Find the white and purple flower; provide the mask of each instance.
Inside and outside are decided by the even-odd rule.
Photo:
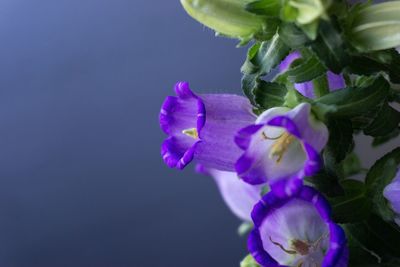
[[[252,111],[252,107],[247,98],[241,96],[230,94],[205,94],[198,96],[191,91],[187,82],[179,82],[175,86],[176,97],[171,96],[167,97],[162,106],[159,118],[161,128],[169,137],[163,142],[161,152],[164,161],[169,167],[174,168],[182,169],[194,159],[199,163],[208,168],[214,168],[226,171],[234,171],[234,165],[241,153],[240,149],[234,144],[234,136],[237,131],[247,125],[254,123],[256,118]]]
[[[390,206],[395,214],[394,221],[395,219],[396,224],[400,226],[400,170],[399,170],[396,175],[392,182],[385,187],[383,193],[384,197],[389,201]]]
[[[268,267],[314,267],[318,266],[325,267],[346,267],[348,263],[348,251],[345,234],[341,227],[332,221],[331,216],[331,210],[329,204],[325,198],[313,188],[304,185],[296,194],[288,196],[283,190],[279,195],[274,190],[265,195],[260,202],[256,204],[252,212],[252,217],[255,227],[251,233],[248,240],[248,247],[253,257],[261,266]]]
[[[327,128],[323,123],[316,120],[311,113],[311,106],[307,103],[303,103],[291,110],[283,107],[272,108],[262,113],[257,119],[255,123],[240,130],[235,138],[235,142],[243,151],[243,153],[236,163],[235,167],[238,174],[243,180],[251,184],[262,184],[268,182],[272,185],[277,182],[283,180],[300,180],[305,176],[309,176],[315,174],[320,168],[322,164],[319,152],[323,149],[327,142],[329,133]]]
[[[208,169],[201,165],[197,165],[196,168],[197,172],[207,175],[212,176],[217,185],[221,195],[225,203],[233,213],[240,219],[244,221],[251,222],[251,212],[255,204],[261,199],[262,193],[262,186],[252,185],[249,184],[240,179],[235,172],[230,172],[222,171],[214,169]]]

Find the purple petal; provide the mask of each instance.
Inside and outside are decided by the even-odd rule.
[[[235,145],[234,141],[235,135],[240,129],[254,122],[256,118],[252,111],[252,107],[248,99],[241,96],[220,94],[216,95],[201,95],[207,112],[207,119],[202,130],[199,135],[201,141],[198,145],[195,152],[195,159],[201,164],[209,168],[213,168],[225,171],[234,171],[234,167],[235,163],[241,154],[241,149]]]
[[[190,89],[188,83],[184,82],[180,82],[175,85],[175,90],[177,97],[167,97],[162,106],[159,117],[161,129],[170,137],[162,144],[162,156],[167,165],[174,168],[182,169],[193,159],[210,168],[214,168],[226,171],[233,171],[236,160],[240,157],[241,149],[234,145],[234,136],[238,130],[254,122],[256,118],[252,111],[252,107],[249,101],[244,97],[235,95],[219,94],[212,94],[197,96]]]
[[[303,263],[306,266],[316,263],[325,267],[345,267],[348,263],[348,251],[346,245],[346,240],[343,230],[336,224],[332,222],[330,215],[330,208],[323,196],[314,189],[310,187],[305,186],[295,194],[290,196],[276,196],[276,192],[272,191],[265,196],[253,209],[252,216],[255,227],[248,240],[248,247],[250,252],[256,260],[262,266],[299,266]],[[304,246],[296,246],[295,243],[300,243],[313,245],[315,249],[309,250],[301,250]]]
[[[188,137],[177,138],[172,136],[165,140],[162,145],[161,150],[161,154],[164,161],[170,168],[174,168],[183,169],[186,165],[192,161],[196,147],[199,141],[196,141]]]
[[[289,69],[290,66],[296,59],[301,58],[301,54],[297,51],[295,51],[291,53],[280,63],[279,67],[279,71],[282,72],[283,72]]]
[[[328,131],[326,126],[322,123],[315,120],[312,116],[309,104],[304,103],[291,110],[276,108],[268,110],[259,116],[255,125],[246,127],[239,131],[236,137],[236,143],[244,152],[235,165],[236,171],[243,180],[251,184],[259,184],[267,182],[275,183],[279,180],[286,180],[290,177],[297,176],[300,180],[306,175],[313,175],[319,170],[322,164],[319,153],[327,143],[328,137]],[[287,185],[290,192],[295,192],[301,184],[299,181],[283,182],[283,184]]]
[[[328,81],[329,85],[330,91],[336,91],[336,90],[344,88],[346,86],[345,81],[342,75],[333,73],[330,71],[328,71],[327,74]]]
[[[213,177],[226,204],[235,215],[242,220],[247,221],[251,221],[251,212],[254,206],[261,198],[261,186],[253,186],[246,183],[239,178],[235,172],[229,172],[221,171],[214,169],[206,169],[205,171],[203,167],[203,173],[204,171]]]
[[[400,227],[400,219],[399,221],[400,213],[400,170],[399,170],[396,175],[392,182],[387,185],[384,189],[383,193],[384,197],[388,200],[390,206],[396,215],[395,217],[395,221]]]

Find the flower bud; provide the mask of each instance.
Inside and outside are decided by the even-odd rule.
[[[245,10],[245,5],[250,1],[242,0],[244,1],[236,0],[181,0],[181,3],[188,14],[201,23],[217,32],[217,33],[228,37],[241,39],[242,40],[249,40],[256,34],[261,32],[266,23],[265,17],[253,14]]]
[[[400,18],[399,14],[400,10],[400,1],[390,1],[365,7],[363,6],[353,12],[352,23],[349,28],[348,36],[353,46],[357,48],[358,50],[363,52],[387,49],[396,47],[400,45]]]

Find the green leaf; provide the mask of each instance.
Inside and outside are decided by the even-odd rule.
[[[387,103],[385,103],[375,118],[370,125],[364,129],[364,134],[376,137],[388,136],[389,135],[398,129],[400,121],[400,112],[393,108]]]
[[[269,41],[254,44],[248,51],[246,60],[241,69],[243,74],[242,81],[242,89],[245,95],[249,98],[253,105],[256,104],[255,99],[254,93],[253,93],[262,77],[271,71],[275,67],[286,57],[290,50],[290,48],[283,43],[278,33],[276,33],[273,38]]]
[[[400,255],[400,235],[400,231],[398,227],[390,223],[387,223],[377,216],[371,215],[368,220],[359,223],[351,224],[347,224],[345,227],[347,237],[352,241],[357,241],[359,247],[369,252],[371,256],[373,256],[380,265],[377,266],[390,266],[389,263],[393,262],[394,258],[398,258]],[[355,261],[354,260],[351,253],[351,261]]]
[[[333,92],[318,99],[316,99],[315,105],[315,109],[324,109],[318,112],[326,111],[330,115],[338,117],[353,117],[363,115],[372,109],[381,106],[387,97],[389,92],[390,87],[386,80],[382,77],[378,77],[373,83],[365,87],[355,87],[346,88]],[[319,107],[320,104],[331,106],[332,107],[329,111],[323,106]]]
[[[396,174],[398,165],[400,164],[400,148],[397,148],[377,161],[371,168],[367,174],[366,181],[367,184],[369,197],[373,200],[375,213],[380,215],[385,221],[393,221],[394,214],[383,195],[383,191],[386,186],[392,181]]]
[[[383,136],[375,137],[372,143],[372,146],[375,147],[383,144],[393,139],[398,137],[400,134],[400,129],[398,128],[397,128],[387,135]]]
[[[341,182],[341,185],[344,190],[344,195],[337,197],[328,199],[332,206],[334,220],[338,223],[351,223],[360,222],[368,218],[370,214],[372,204],[366,193],[367,192],[364,183],[354,180],[347,179]]]
[[[299,59],[300,63],[295,66],[296,67],[291,68],[283,74],[281,75],[285,75],[288,81],[294,83],[301,83],[305,82],[310,81],[322,75],[327,71],[325,67],[324,67],[316,56],[312,56],[307,59],[308,60]]]
[[[284,44],[280,37],[278,33],[276,33],[273,38],[269,41],[258,43],[251,47],[248,53],[247,59],[241,69],[244,74],[255,74],[258,78],[267,74],[275,67],[288,55],[289,51],[289,47]]]
[[[249,255],[245,257],[240,264],[240,267],[260,267],[251,255]]]
[[[300,29],[293,23],[282,23],[279,28],[279,34],[284,43],[288,46],[294,49],[303,47],[311,41],[304,33],[301,29]]]
[[[328,68],[335,73],[340,73],[347,64],[349,59],[342,37],[337,26],[332,23],[324,21],[321,21],[318,33],[319,33],[318,37],[315,42],[311,43],[311,47],[314,52],[325,65]]]
[[[370,169],[366,177],[366,182],[369,188],[372,188],[375,183],[376,183],[378,179],[380,179],[383,172],[385,166],[387,162],[393,159],[397,165],[400,164],[400,147],[398,147],[387,154],[377,161],[376,162]]]
[[[330,153],[323,153],[324,168],[314,175],[310,177],[305,178],[306,183],[311,185],[328,197],[335,197],[343,195],[344,191],[339,182],[342,178],[342,174],[339,165],[334,158]]]
[[[367,76],[376,74],[380,72],[384,72],[388,74],[391,82],[396,83],[400,83],[400,55],[394,48],[389,50],[381,51],[353,56],[352,57],[346,70],[350,73]]]
[[[350,120],[346,119],[336,119],[332,118],[328,120],[329,138],[327,145],[325,148],[325,153],[329,153],[334,159],[339,164],[346,156],[350,152],[351,152],[354,146],[353,133],[352,124]]]
[[[356,153],[352,152],[353,153],[348,154],[342,163],[344,176],[347,177],[360,173],[361,169],[362,169],[360,160]]]
[[[280,0],[259,0],[247,4],[245,8],[246,8],[247,11],[260,15],[271,16],[279,17],[281,7]]]
[[[255,102],[258,107],[265,110],[274,107],[278,106],[282,106],[285,101],[285,97],[287,93],[287,89],[284,85],[272,82],[261,81],[259,81],[254,89],[253,93],[255,97]]]
[[[396,47],[400,45],[400,34],[399,36],[400,28],[400,1],[388,1],[388,2],[372,5],[353,10],[353,14],[350,14],[351,22],[349,29],[348,38],[354,47],[363,52],[370,51],[381,50]]]

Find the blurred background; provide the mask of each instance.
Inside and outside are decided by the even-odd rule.
[[[235,41],[214,37],[212,32],[189,18],[180,6],[179,1],[111,0],[1,0],[0,5],[0,266],[9,267],[129,267],[187,267],[238,266],[238,262],[246,255],[246,240],[235,233],[239,222],[225,206],[211,178],[194,174],[192,166],[181,172],[166,168],[159,155],[160,145],[164,137],[158,125],[158,112],[165,97],[173,93],[172,87],[176,81],[187,80],[197,92],[223,92],[240,93],[240,67],[245,58],[246,48],[235,49]],[[370,140],[362,138],[357,149],[363,153]],[[369,155],[377,157],[394,145],[393,143]],[[367,164],[374,161],[367,156]]]

